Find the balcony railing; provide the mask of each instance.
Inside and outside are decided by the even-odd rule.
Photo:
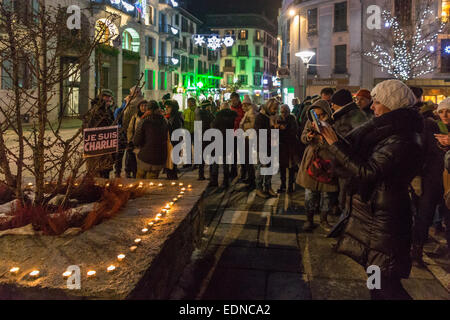
[[[230,72],[234,73],[236,69],[236,67],[232,66],[224,66],[223,68],[223,72]]]
[[[237,54],[237,56],[242,57],[247,57],[249,56],[249,52],[247,51],[238,51]]]
[[[159,27],[159,32],[164,35],[164,34],[167,35],[171,36],[175,38],[179,38],[180,30],[177,28],[169,24],[160,24]]]
[[[178,57],[160,56],[159,57],[158,61],[159,65],[159,66],[166,67],[178,68],[180,65],[180,58]]]

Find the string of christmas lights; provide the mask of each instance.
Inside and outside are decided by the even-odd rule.
[[[392,37],[392,41],[381,41],[378,43],[372,43],[372,51],[363,53],[364,55],[371,58],[379,64],[384,71],[398,79],[405,81],[419,77],[432,72],[435,68],[434,58],[436,41],[438,36],[444,29],[445,23],[435,16],[428,4],[425,9],[421,13],[418,23],[412,27],[402,27],[396,17],[392,15],[390,11],[384,10],[382,16],[385,21],[385,27],[391,30],[390,36]]]

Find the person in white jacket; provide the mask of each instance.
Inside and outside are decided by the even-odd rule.
[[[257,107],[252,102],[249,95],[245,95],[242,103],[242,107],[245,113],[240,123],[240,128],[245,132],[250,129],[254,129],[255,120],[258,113]],[[255,172],[254,165],[250,164],[249,143],[248,137],[246,137],[245,144],[246,163],[241,166],[241,172],[240,181],[248,185],[249,190],[253,190],[256,186],[255,181]]]

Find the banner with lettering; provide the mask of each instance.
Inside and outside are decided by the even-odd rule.
[[[83,136],[84,134],[84,157],[86,158],[99,156],[118,152],[118,126],[113,126],[109,127],[104,127],[84,129]]]

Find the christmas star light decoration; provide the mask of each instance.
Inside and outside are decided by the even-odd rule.
[[[204,45],[205,43],[205,37],[200,35],[197,35],[194,37],[195,45],[200,46]]]
[[[179,30],[173,27],[171,27],[171,31],[173,35],[177,35],[179,31]]]
[[[175,58],[172,58],[171,60],[173,64],[173,65],[177,65],[179,63],[179,59]]]
[[[234,42],[234,39],[230,36],[228,36],[224,38],[223,41],[223,42],[226,47],[230,47],[233,46]]]
[[[208,47],[213,50],[216,50],[221,47],[221,39],[216,36],[211,36],[213,37],[208,38]]]
[[[444,50],[444,51],[446,54],[450,54],[450,45],[448,46],[446,46]]]

